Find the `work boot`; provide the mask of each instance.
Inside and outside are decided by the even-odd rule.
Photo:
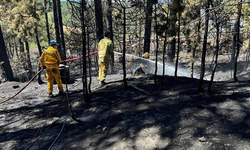
[[[63,91],[61,91],[57,94],[61,96],[63,96],[67,94]]]
[[[103,86],[103,85],[107,84],[103,81],[99,81],[99,85]]]
[[[49,98],[52,98],[53,96],[52,92],[51,94],[50,92],[48,95]]]

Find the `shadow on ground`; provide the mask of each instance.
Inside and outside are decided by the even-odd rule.
[[[81,90],[70,91],[70,99],[75,116],[83,122],[78,123],[69,118],[67,119],[67,123],[60,137],[52,149],[79,150],[77,149],[96,150],[114,149],[121,150],[152,150],[167,149],[184,150],[189,149],[198,150],[202,149],[206,150],[215,149],[250,149],[249,143],[250,141],[250,127],[249,129],[250,118],[249,103],[250,105],[248,82],[219,82],[215,83],[213,88],[214,94],[200,93],[196,93],[198,80],[181,77],[179,78],[169,77],[165,77],[163,89],[159,91],[159,84],[153,84],[153,76],[147,75],[139,77],[135,77],[128,80],[128,83],[152,93],[152,95],[146,95],[137,90],[131,88],[123,89],[123,81],[117,81],[109,82],[105,86],[96,88],[91,94],[91,103],[85,103],[83,99]],[[60,130],[63,123],[60,117],[68,113],[68,100],[65,98],[56,98],[54,99],[48,99],[39,105],[25,105],[14,109],[0,110],[1,115],[5,120],[0,127],[2,130],[0,138],[0,145],[10,149],[24,149],[29,145],[42,133],[48,128],[47,133],[38,140],[30,149],[47,149],[51,144]],[[27,114],[22,118],[14,116],[17,114]],[[19,124],[13,123],[19,120]],[[28,98],[35,99],[35,97],[26,97]],[[205,88],[208,84],[204,82]],[[158,77],[159,82],[162,77]],[[24,120],[21,124],[20,120]]]

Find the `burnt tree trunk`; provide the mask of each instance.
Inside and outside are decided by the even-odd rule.
[[[91,58],[89,54],[90,54],[90,45],[91,47],[90,42],[90,35],[89,37],[90,34],[88,26],[87,28],[87,39],[88,53],[88,61],[89,67],[88,65],[89,73],[89,81],[88,88],[88,92],[91,93],[91,88],[92,78],[91,71],[92,73],[91,67],[92,69]]]
[[[34,29],[36,41],[39,53],[40,57],[42,55],[42,51],[39,39],[38,30],[37,26],[39,25],[36,25]],[[34,13],[33,11],[34,14],[33,15],[34,18],[37,18],[36,13],[36,0],[33,0]],[[38,83],[41,84],[44,82],[41,80],[41,75],[39,72],[38,77]],[[38,66],[39,71],[41,69],[39,65]]]
[[[32,77],[32,66],[31,62],[30,53],[29,44],[27,39],[25,39],[26,54],[26,58],[27,64],[28,65],[26,69],[28,70],[28,78],[31,79]]]
[[[166,52],[167,40],[167,29],[166,29],[164,38],[163,51],[163,56],[162,60],[163,66],[162,78],[160,86],[159,90],[160,89],[161,90],[163,86],[165,77],[165,56]]]
[[[206,4],[205,17],[206,21],[205,19],[205,27],[203,45],[202,55],[201,66],[200,79],[198,87],[198,90],[199,92],[203,91],[203,80],[205,72],[205,59],[206,53],[207,47],[206,49],[207,43],[208,30],[209,22],[209,0],[207,0]]]
[[[57,5],[58,19],[60,34],[60,40],[62,55],[63,56],[62,59],[65,60],[66,60],[66,50],[64,37],[63,24],[62,17],[61,8],[61,4],[60,0],[57,0]]]
[[[86,61],[87,63],[86,58],[86,38],[85,21],[85,16],[84,12],[85,6],[85,0],[81,0],[81,21],[82,37],[82,43],[83,41],[82,46],[83,46],[82,49],[82,53],[83,57],[82,61],[83,65],[83,75],[82,79],[83,85],[83,93],[85,102],[89,102],[90,101],[89,92],[88,94],[89,89],[88,91],[87,80],[87,70]]]
[[[208,87],[208,92],[212,92],[212,86],[215,73],[217,66],[218,59],[219,45],[220,40],[219,37],[219,24],[220,26],[219,21],[220,20],[216,19],[216,55],[214,67],[211,75],[211,79],[209,84]]]
[[[103,37],[103,20],[102,16],[103,18],[102,9],[102,5],[101,0],[94,0],[95,8],[96,25],[96,30],[98,41],[100,41]]]
[[[201,21],[199,21],[197,29],[197,34],[198,34],[197,38],[197,42],[195,42],[195,46],[194,46],[192,55],[193,59],[194,59],[195,59],[196,55],[196,50],[201,40],[200,33]],[[194,60],[193,61],[191,67],[191,78],[193,78],[194,70],[194,64],[195,60]]]
[[[113,32],[112,17],[112,0],[107,0],[107,29],[110,31],[111,35],[110,39],[111,39],[114,44],[113,36]],[[112,54],[111,57],[111,64],[110,62],[111,73],[114,74],[114,54]]]
[[[168,27],[169,23],[169,16],[168,15],[170,14],[167,13],[167,21],[166,25],[167,25],[165,32],[164,38],[163,51],[163,57],[162,55],[163,58],[162,59],[163,63],[162,61],[163,65],[162,79],[161,82],[159,90],[160,89],[161,90],[163,86],[165,77],[165,57],[166,51],[167,41],[168,31],[169,25]]]
[[[179,13],[178,18],[178,42],[177,53],[175,67],[175,77],[177,77],[178,65],[179,58],[180,46],[180,20],[181,14],[179,11],[178,15]]]
[[[138,56],[141,57],[143,53],[142,46],[141,48],[142,42],[141,44],[142,34],[142,21],[143,20],[139,19],[139,43],[138,41],[139,45],[139,51]],[[140,6],[140,10],[139,14],[143,13],[142,12],[141,5]]]
[[[50,36],[50,29],[48,19],[48,15],[47,10],[48,12],[47,7],[47,0],[44,0],[44,10],[45,14],[46,28],[47,35],[48,45],[49,45],[51,39]]]
[[[236,51],[236,46],[237,32],[237,20],[234,25],[233,35],[233,39],[232,43],[233,41],[232,47],[231,56],[231,60],[232,68],[234,68],[235,57]]]
[[[0,28],[0,62],[4,61],[3,62],[3,68],[6,75],[6,77],[8,81],[12,81],[13,79],[13,75],[12,68],[11,68],[8,56],[6,52],[6,49],[4,40],[1,28],[1,25]]]
[[[60,34],[60,30],[58,17],[57,6],[58,8],[57,1],[58,0],[52,0],[53,2],[53,12],[54,20],[54,24],[56,35],[56,39],[57,43],[61,43]],[[61,45],[59,45],[58,48],[58,50],[60,54],[61,58],[63,58],[62,52],[61,49]]]
[[[149,0],[148,0],[146,9],[146,13],[145,28],[144,44],[144,53],[148,52],[149,54],[150,50],[151,36],[151,30],[152,18],[153,6],[153,2],[152,2]]]
[[[239,4],[238,2],[238,10],[237,25],[237,45],[236,43],[237,47],[237,50],[235,58],[234,67],[234,81],[238,82],[236,81],[238,81],[237,74],[237,63],[239,55],[240,49],[240,22],[241,14],[242,4],[242,0],[241,0]]]
[[[156,42],[155,57],[155,67],[154,80],[155,85],[157,83],[156,79],[157,77],[158,63],[157,65],[158,61],[158,55],[159,43],[158,34],[158,30],[157,15],[157,6],[155,3],[155,13],[154,11],[155,15],[155,19],[154,17],[155,21],[155,25],[156,37]]]
[[[123,76],[124,88],[127,88],[128,84],[127,86],[126,73],[126,60],[125,62],[126,58],[125,59],[126,55],[126,41],[125,43],[126,39],[126,9],[127,8],[123,7],[123,57],[122,61],[123,67]]]
[[[177,22],[176,14],[177,12],[173,10],[170,9],[170,17],[171,21],[169,22],[170,24],[169,29],[170,27],[170,37],[174,37],[173,38],[170,42],[168,53],[167,58],[168,56],[168,61],[173,62],[175,57],[176,47],[176,37],[175,39],[176,33],[176,20]]]

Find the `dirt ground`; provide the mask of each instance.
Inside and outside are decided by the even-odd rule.
[[[0,105],[0,146],[2,150],[22,149],[41,150],[45,149],[66,150],[167,150],[250,150],[250,94],[249,81],[234,82],[228,81],[214,82],[213,87],[214,93],[208,94],[205,90],[202,94],[197,92],[198,80],[185,77],[175,77],[165,76],[164,83],[161,90],[159,89],[162,76],[157,77],[158,83],[154,84],[153,76],[149,74],[148,75],[134,76],[128,75],[128,84],[135,86],[148,92],[148,94],[131,87],[124,89],[121,70],[114,75],[108,75],[107,84],[101,87],[96,83],[97,79],[93,76],[92,93],[90,94],[91,102],[85,103],[82,94],[82,87],[81,78],[74,78],[74,81],[68,84],[68,96],[60,97],[48,98],[46,91],[46,83],[40,85],[34,81],[20,94],[13,99],[5,103]],[[27,83],[13,82],[0,83],[0,100],[5,99],[20,90]],[[72,113],[80,122],[74,121],[68,108],[69,101],[72,106]],[[204,80],[204,87],[207,87],[208,82]],[[58,92],[55,84],[54,94]],[[53,144],[54,139],[58,140]]]

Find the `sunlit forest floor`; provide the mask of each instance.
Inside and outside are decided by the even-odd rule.
[[[221,149],[246,150],[250,149],[250,110],[249,106],[250,102],[250,92],[246,62],[242,61],[239,68],[241,82],[232,82],[230,78],[231,73],[229,68],[228,59],[224,58],[224,62],[219,65],[215,80],[218,80],[213,85],[213,93],[206,93],[208,81],[204,81],[204,92],[197,93],[198,79],[193,79],[186,77],[177,77],[165,76],[164,83],[161,90],[159,89],[162,76],[157,76],[158,83],[154,84],[153,75],[149,74],[133,76],[135,67],[142,66],[145,73],[152,73],[154,64],[144,59],[133,58],[127,57],[127,70],[128,84],[135,86],[149,93],[148,94],[130,87],[124,89],[122,80],[123,76],[121,61],[121,57],[117,54],[115,61],[115,74],[107,76],[106,85],[101,87],[97,83],[97,66],[92,66],[92,72],[93,74],[90,98],[92,99],[90,103],[85,103],[82,93],[82,85],[80,71],[81,66],[71,63],[70,70],[71,80],[68,86],[69,100],[67,96],[61,97],[48,98],[46,93],[47,89],[45,77],[45,72],[42,73],[42,78],[45,83],[40,85],[35,81],[30,84],[26,89],[14,98],[4,104],[0,104],[0,145],[2,149],[6,150],[31,148],[35,150],[40,149],[47,149],[53,145],[52,149],[79,150],[77,149],[96,150],[154,150],[158,149],[179,150],[202,150]],[[27,82],[5,82],[0,85],[0,94],[1,100],[11,96],[22,88]],[[189,76],[189,66],[184,63],[180,63],[180,75]],[[82,122],[77,122],[72,119],[68,107],[69,102],[71,102],[73,115]],[[209,69],[212,68],[208,65],[205,79],[210,79]],[[54,145],[52,144],[63,127],[63,129],[58,139]],[[173,67],[169,64],[166,72],[170,72]],[[196,63],[196,68],[195,73],[199,71],[198,67],[200,63]],[[56,85],[54,85],[54,94],[58,92]],[[162,73],[160,68],[158,74]],[[66,86],[64,83],[64,88],[66,91]],[[219,81],[223,79],[227,81]]]

